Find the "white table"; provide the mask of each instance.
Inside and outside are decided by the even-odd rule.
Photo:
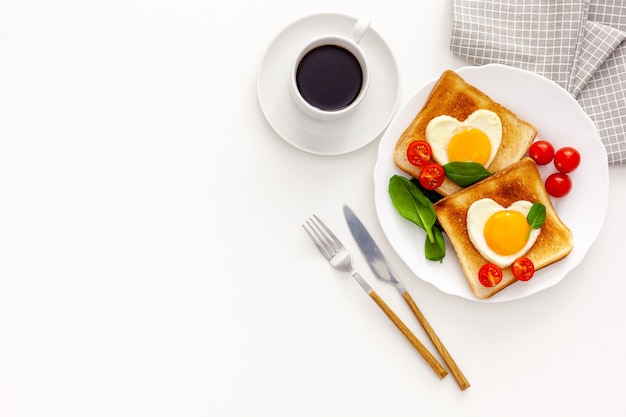
[[[350,154],[333,157],[314,156],[296,149],[277,136],[265,121],[256,99],[256,75],[263,52],[277,32],[296,18],[327,10],[368,17],[395,53],[401,80],[400,103],[443,70],[467,65],[448,50],[452,11],[449,2],[265,1],[208,2],[194,1],[58,1],[4,2],[0,7],[0,394],[0,417],[63,416],[432,416],[624,415],[626,313],[623,241],[626,231],[626,168],[610,167],[611,191],[605,225],[585,261],[560,284],[535,296],[508,303],[482,304],[446,295],[415,277],[389,247],[375,216],[371,175],[377,152],[377,142]],[[473,386],[462,393],[450,375],[440,382],[350,276],[335,272],[317,253],[299,225],[313,212],[323,217],[355,250],[340,211],[345,202],[358,212]],[[420,338],[423,334],[396,290],[373,280],[360,256],[356,266]]]

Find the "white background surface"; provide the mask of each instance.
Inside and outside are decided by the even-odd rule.
[[[333,11],[369,17],[395,53],[401,78],[400,103],[444,69],[467,65],[448,51],[451,16],[450,2],[239,1],[220,4],[204,1],[61,1],[2,2],[0,13],[0,416],[429,416],[624,415],[626,310],[623,251],[626,168],[610,167],[611,192],[605,225],[585,261],[557,286],[529,298],[502,304],[482,304],[446,295],[412,275],[389,248],[374,215],[372,172],[378,142],[341,157],[314,156],[297,150],[278,137],[264,120],[256,99],[256,73],[265,49],[281,28],[306,14]],[[366,224],[473,386],[462,393],[450,375],[440,382],[352,278],[332,269],[320,256],[299,226],[313,212],[322,217],[358,255],[340,211],[347,202]],[[359,255],[355,266],[420,338],[424,335],[396,290],[375,281]]]

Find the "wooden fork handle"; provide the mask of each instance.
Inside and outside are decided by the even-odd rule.
[[[421,312],[408,292],[404,292],[402,295],[408,304],[442,358],[462,391],[471,386],[457,365],[422,313]]]
[[[373,289],[367,292],[370,296],[378,305],[402,333],[437,375],[441,379],[446,376],[448,372],[430,352],[426,348],[391,309],[380,297]]]

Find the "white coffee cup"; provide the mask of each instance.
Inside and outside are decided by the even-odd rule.
[[[309,41],[300,51],[293,61],[291,72],[290,87],[294,101],[301,110],[310,117],[320,120],[334,120],[345,117],[356,109],[367,93],[369,82],[369,72],[366,57],[359,43],[370,26],[370,22],[366,20],[358,20],[353,27],[349,36],[330,34],[317,37]]]

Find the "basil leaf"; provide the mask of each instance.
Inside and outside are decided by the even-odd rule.
[[[541,228],[545,221],[546,217],[546,208],[543,204],[539,202],[535,202],[532,206],[527,215],[527,220],[531,227],[531,229],[537,229]]]
[[[431,240],[426,239],[425,244],[425,256],[428,260],[435,261],[442,261],[445,256],[446,249],[442,231],[441,226],[440,228],[437,223],[433,229],[433,233],[435,238],[434,242],[429,241]]]
[[[394,206],[401,216],[414,223],[418,226],[426,231],[429,242],[435,242],[435,238],[432,231],[433,226],[437,220],[435,211],[429,199],[408,179],[397,174],[390,178],[389,187],[389,193]]]
[[[447,178],[456,184],[463,187],[471,185],[493,174],[485,169],[485,168],[482,164],[474,162],[450,162],[444,165]]]

